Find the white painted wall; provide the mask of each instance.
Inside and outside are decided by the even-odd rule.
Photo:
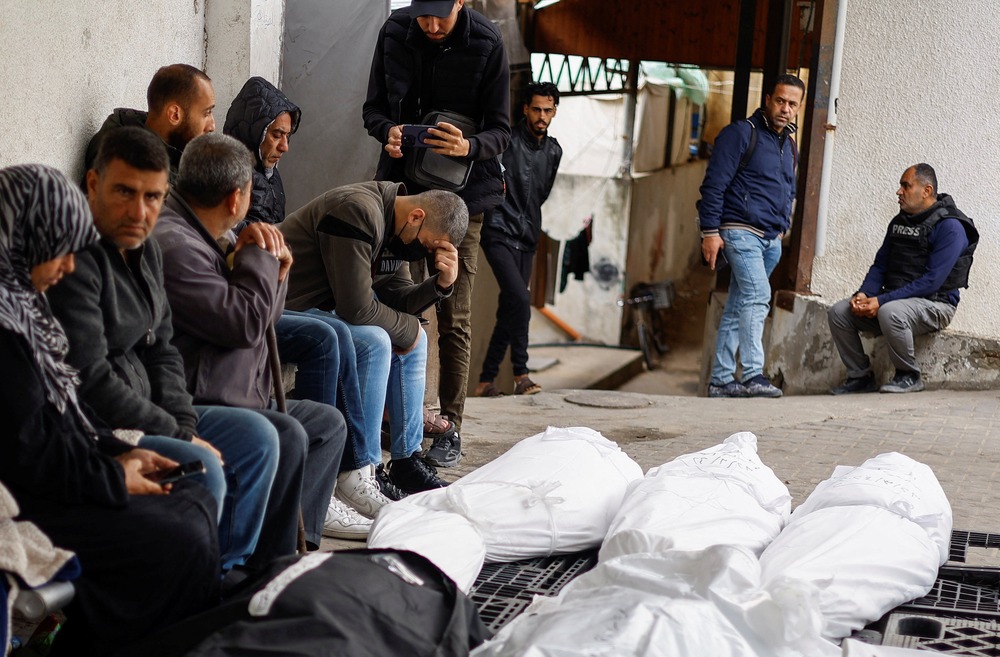
[[[848,9],[826,252],[814,262],[813,289],[830,303],[854,292],[866,274],[889,220],[898,212],[895,194],[902,171],[921,160],[936,167],[940,190],[953,195],[959,208],[974,219],[982,236],[971,278],[951,327],[985,337],[1000,337],[1000,322],[996,322],[996,309],[1000,304],[1000,287],[993,284],[1000,273],[1000,236],[995,219],[1000,203],[1000,180],[996,175],[996,153],[1000,151],[1000,124],[997,120],[996,88],[1000,87],[1000,50],[996,46],[996,34],[1000,32],[1000,15],[993,0],[932,0],[915,3],[910,0],[849,1]]]
[[[261,76],[279,87],[284,21],[285,0],[210,0],[205,8],[205,71],[212,78],[217,100],[216,113],[217,129],[221,131],[228,109],[236,95],[250,76]]]
[[[0,43],[4,44],[4,57],[0,72],[0,83],[7,98],[0,106],[0,122],[6,133],[0,141],[0,167],[33,161],[56,166],[77,180],[82,174],[83,152],[88,141],[112,109],[123,106],[145,109],[145,91],[149,80],[161,65],[180,62],[204,66],[204,0],[145,0],[89,0],[74,2],[54,2],[50,0],[0,0]]]
[[[216,119],[220,130],[231,99],[250,75],[260,75],[277,81],[280,70],[284,0],[213,0],[207,4],[210,18],[206,24],[206,0],[79,0],[75,2],[54,2],[50,0],[0,0],[0,39],[6,54],[0,72],[0,82],[7,95],[0,107],[0,124],[6,127],[6,136],[0,140],[0,167],[29,162],[40,162],[58,167],[75,180],[81,177],[84,147],[114,107],[146,108],[145,92],[149,81],[159,66],[184,62],[207,70],[217,91]]]
[[[623,179],[573,174],[564,174],[560,171],[550,196],[543,208],[543,228],[553,238],[564,242],[577,236],[583,226],[583,219],[593,214],[593,240],[589,248],[590,270],[580,282],[570,275],[565,292],[560,293],[558,279],[556,285],[556,296],[553,311],[562,319],[589,339],[615,345],[619,343],[620,335],[621,311],[615,303],[623,289],[624,273],[623,268],[626,258],[631,192],[631,184]],[[594,273],[596,269],[603,273],[600,281]]]

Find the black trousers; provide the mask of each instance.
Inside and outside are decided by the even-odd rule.
[[[218,602],[219,560],[216,504],[208,490],[197,484],[182,482],[167,496],[131,496],[127,507],[111,508],[85,504],[70,506],[38,498],[22,499],[22,519],[32,521],[46,533],[56,546],[75,551],[80,561],[82,574],[74,583],[76,595],[66,610],[67,621],[57,636],[51,655],[105,655],[160,628],[202,611]]]
[[[500,289],[496,321],[481,371],[480,382],[492,382],[497,377],[500,365],[509,346],[514,376],[528,374],[528,354],[527,350],[530,318],[530,307],[529,284],[532,267],[534,252],[520,251],[506,244],[498,234],[488,228],[484,228],[481,238],[482,249],[493,271]]]
[[[294,554],[297,534],[300,508],[304,522],[307,543],[318,548],[328,503],[334,489],[347,437],[346,425],[342,413],[327,404],[306,400],[287,400],[287,415],[272,408],[260,411],[277,428],[279,439],[279,465],[272,488],[258,547],[250,561],[251,567],[263,567],[275,557]]]

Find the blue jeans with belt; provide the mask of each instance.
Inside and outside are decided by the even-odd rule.
[[[747,230],[737,229],[723,229],[718,232],[724,243],[723,250],[731,268],[729,293],[719,325],[711,381],[715,385],[725,385],[734,379],[737,365],[736,356],[738,350],[742,369],[741,382],[763,373],[764,353],[762,341],[764,324],[768,313],[771,296],[769,278],[781,256],[781,238],[764,239]]]

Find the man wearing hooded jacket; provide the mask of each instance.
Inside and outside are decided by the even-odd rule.
[[[387,371],[390,355],[387,347],[380,352],[376,346],[364,352],[360,360],[349,330],[337,318],[309,316],[285,309],[274,326],[280,361],[297,365],[294,396],[335,406],[344,414],[350,447],[341,463],[343,470],[338,476],[339,485],[331,499],[325,531],[329,536],[339,538],[361,538],[380,507],[404,495],[390,485],[365,455],[378,450],[380,436],[377,425],[373,431],[365,419],[366,408],[362,402],[363,387],[358,374],[360,364],[368,373],[372,362],[384,362]],[[279,161],[289,151],[291,135],[297,131],[301,118],[301,110],[278,89],[264,78],[255,76],[248,80],[234,99],[227,113],[223,132],[243,143],[254,155],[253,183],[247,217],[234,229],[237,233],[252,223],[280,224],[285,218],[286,209],[284,187],[278,168]],[[342,502],[361,514],[360,518],[343,507]]]
[[[250,208],[246,218],[237,228],[237,232],[249,223],[260,221],[272,224],[280,223],[285,217],[285,198],[284,187],[278,167],[279,161],[289,149],[290,138],[298,129],[301,118],[301,110],[272,84],[263,78],[255,76],[248,80],[234,99],[227,113],[223,131],[246,145],[255,156]]]
[[[859,290],[850,298],[833,305],[828,312],[828,320],[834,342],[847,369],[847,381],[830,391],[835,395],[864,392],[905,393],[923,390],[924,386],[914,352],[913,336],[943,329],[951,322],[959,301],[959,288],[968,286],[968,277],[979,236],[972,220],[956,207],[951,195],[937,192],[937,174],[929,164],[921,163],[905,169],[896,193],[900,211],[889,223],[883,242]],[[889,359],[895,367],[895,376],[879,389],[868,357],[862,347],[859,332],[869,332],[885,336]]]

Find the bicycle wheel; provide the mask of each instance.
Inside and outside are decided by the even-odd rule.
[[[648,370],[656,369],[658,363],[654,353],[655,345],[655,338],[651,335],[650,330],[646,323],[640,320],[637,325],[637,331],[639,343],[645,365]]]

